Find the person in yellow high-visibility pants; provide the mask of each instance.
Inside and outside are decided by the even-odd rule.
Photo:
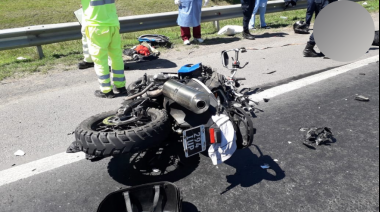
[[[112,89],[111,77],[108,65],[108,56],[111,58],[112,64],[111,68],[112,72],[112,81],[121,95],[127,93],[125,86],[124,64],[122,56],[122,50],[120,32],[119,34],[120,26],[115,4],[115,0],[81,0],[84,13],[85,29],[88,42],[89,52],[94,63],[96,72],[100,86],[100,90],[95,90],[95,96],[102,98],[111,98],[116,97]]]

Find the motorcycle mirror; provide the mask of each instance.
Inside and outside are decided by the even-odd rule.
[[[222,54],[222,63],[224,67],[227,67],[229,64],[229,57],[227,52],[223,51]]]

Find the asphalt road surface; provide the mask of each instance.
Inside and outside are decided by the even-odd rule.
[[[261,107],[265,112],[257,114],[256,122],[257,134],[253,146],[248,149],[237,151],[231,159],[219,166],[213,166],[210,159],[205,155],[195,156],[186,165],[165,176],[151,177],[143,177],[133,172],[128,172],[128,166],[124,158],[108,158],[97,162],[81,161],[9,184],[0,187],[0,199],[1,211],[71,211],[95,211],[102,199],[109,193],[118,189],[155,181],[171,181],[181,188],[184,198],[184,211],[220,212],[237,211],[379,211],[379,65],[375,63],[271,99],[268,103],[262,103]],[[299,128],[314,127],[331,127],[335,136],[335,142],[313,148],[308,148],[302,144],[305,132],[301,132]],[[357,95],[364,95],[370,98],[370,102],[361,102],[354,100]],[[267,170],[260,168],[266,162],[271,168]]]

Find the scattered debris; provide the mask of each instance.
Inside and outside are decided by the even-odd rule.
[[[282,19],[288,19],[288,17],[282,16],[279,17]]]
[[[152,46],[159,46],[163,47],[170,48],[172,44],[167,36],[155,34],[145,34],[147,35],[142,35],[136,39],[141,43],[146,42]]]
[[[242,26],[234,25],[229,25],[225,26],[221,29],[220,29],[218,33],[220,35],[224,35],[222,34],[230,36],[240,33],[244,32],[243,31],[243,27]]]
[[[66,135],[71,135],[75,133],[74,131],[71,132]]]
[[[332,142],[333,136],[333,132],[332,134],[331,128],[326,127],[320,128],[312,127],[314,128],[310,128],[306,135],[306,142],[313,143],[315,143],[317,146],[322,144],[328,141]],[[305,143],[304,143],[305,145],[307,144]]]
[[[290,144],[293,142],[289,141],[287,142]]]
[[[360,75],[367,75],[364,73],[360,73]]]
[[[369,5],[367,4],[369,3],[365,2],[361,5]]]
[[[12,164],[12,167],[16,165],[17,164]]]
[[[33,169],[32,172],[36,171],[36,169]]]
[[[17,60],[27,60],[27,58],[22,57],[18,57]]]
[[[135,61],[144,61],[146,57],[147,58],[149,57],[157,59],[160,54],[160,53],[157,49],[152,46],[147,42],[142,42],[141,44],[133,47],[129,49],[125,49],[124,48],[123,53],[126,57],[126,60]]]
[[[278,72],[276,71],[272,71],[267,73],[262,73],[264,74],[268,74],[268,75]]]
[[[268,164],[261,165],[261,168],[264,169],[269,169],[270,167],[270,165],[269,164]]]
[[[274,162],[278,162],[279,160],[278,159],[274,159]]]
[[[195,52],[196,51],[191,51],[187,54],[189,55]]]
[[[300,131],[303,132],[304,132],[309,130],[309,128],[300,128]]]
[[[24,156],[26,153],[25,152],[21,150],[17,150],[14,154],[16,156]]]
[[[268,98],[264,98],[264,100],[263,98],[264,102],[269,102],[271,100]]]
[[[77,141],[73,141],[75,142],[72,142],[66,151],[66,153],[76,153],[81,151],[80,148],[81,150],[81,146],[79,142]]]
[[[103,156],[99,156],[86,154],[85,158],[87,159],[85,160],[90,160],[92,162],[96,162],[101,160],[105,158]]]
[[[357,97],[356,95],[355,100],[360,101],[367,102],[371,100],[367,97],[360,95],[358,96]]]

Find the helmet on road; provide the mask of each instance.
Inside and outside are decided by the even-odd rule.
[[[298,22],[294,23],[293,28],[295,32],[295,33],[300,34],[309,34],[309,28],[305,22],[303,21],[296,21]]]

